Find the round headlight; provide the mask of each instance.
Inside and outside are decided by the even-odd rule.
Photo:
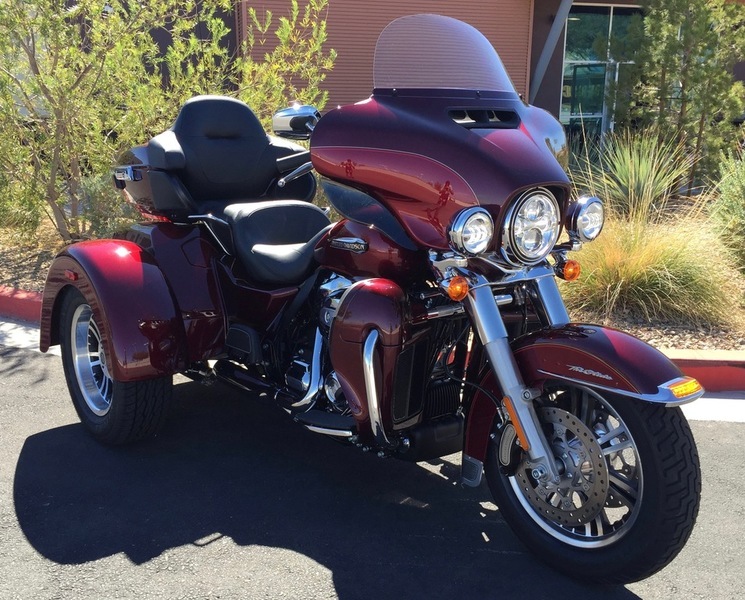
[[[542,188],[537,188],[522,195],[509,209],[505,219],[502,238],[502,253],[506,260],[516,266],[535,264],[543,260],[550,253],[557,241],[560,230],[558,203],[551,192]]]
[[[589,242],[595,239],[600,233],[603,227],[604,221],[604,210],[602,202],[598,197],[581,197],[572,203],[567,212],[567,228],[570,236],[578,239],[583,242]]]
[[[485,209],[478,207],[472,207],[464,210],[457,214],[449,231],[449,236],[452,248],[459,253],[470,255],[476,255],[485,251],[490,244],[493,236],[494,228],[491,216]]]

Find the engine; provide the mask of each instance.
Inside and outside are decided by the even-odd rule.
[[[346,290],[354,282],[344,277],[331,272],[322,282],[318,288],[314,298],[309,301],[310,314],[304,327],[308,333],[300,337],[303,341],[294,348],[290,364],[285,374],[285,393],[303,399],[292,404],[294,409],[307,410],[311,406],[343,414],[349,411],[338,379],[332,369],[328,354],[329,335],[341,298]]]

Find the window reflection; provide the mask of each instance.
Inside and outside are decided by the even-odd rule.
[[[600,6],[579,6],[572,7],[567,21],[561,110],[560,117],[570,134],[583,128],[586,135],[599,135],[613,128],[615,113],[628,113],[628,98],[617,97],[617,90],[621,89],[635,52],[639,48],[636,32],[640,31],[641,9],[632,7]],[[620,112],[616,107],[620,103]]]

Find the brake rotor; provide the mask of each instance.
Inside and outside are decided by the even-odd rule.
[[[534,478],[534,469],[539,466],[526,458],[519,466],[515,476],[523,493],[531,505],[544,517],[561,525],[573,527],[593,521],[605,506],[608,490],[608,468],[601,449],[592,431],[577,417],[566,411],[551,407],[545,407],[538,410],[538,415],[543,425],[547,440],[553,451],[561,474],[559,482],[551,481],[550,476],[538,479]]]

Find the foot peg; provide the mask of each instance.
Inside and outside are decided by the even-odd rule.
[[[319,410],[309,410],[295,416],[295,421],[314,432],[332,436],[348,438],[355,434],[356,426],[355,419],[350,415],[342,415]]]

